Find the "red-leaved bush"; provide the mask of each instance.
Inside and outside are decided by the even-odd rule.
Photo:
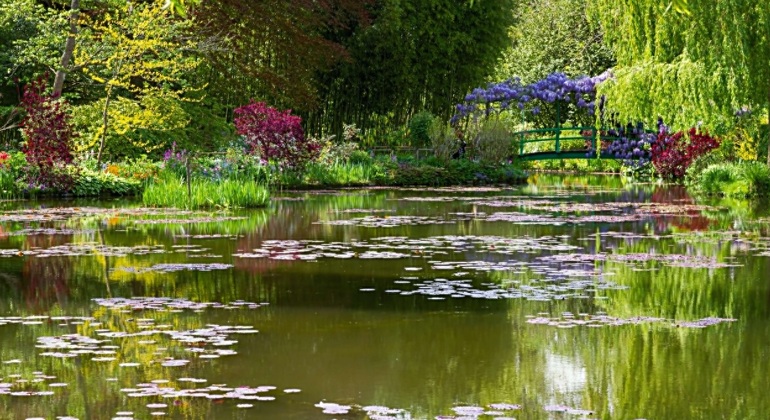
[[[250,153],[258,156],[263,162],[274,161],[278,166],[300,169],[312,160],[319,156],[322,147],[315,141],[306,139],[301,124],[302,120],[299,116],[291,115],[291,109],[282,112],[261,102],[252,102],[249,104],[238,108],[234,111],[236,116],[235,123],[238,134],[244,137]]]
[[[662,177],[676,179],[684,177],[687,169],[695,159],[719,147],[720,143],[719,139],[710,136],[707,132],[691,127],[686,134],[681,131],[671,134],[665,126],[661,126],[658,136],[651,148],[652,158],[652,163],[656,170]]]
[[[26,156],[27,162],[33,165],[41,167],[48,167],[58,163],[68,163],[72,162],[71,143],[75,136],[70,121],[70,116],[65,111],[66,102],[45,94],[46,84],[44,79],[41,78],[25,86],[21,105],[26,112],[21,125],[26,142],[23,150]]]
[[[71,143],[76,136],[70,122],[70,116],[65,110],[66,102],[45,93],[46,85],[43,77],[25,86],[21,104],[26,113],[21,124],[22,133],[26,141],[22,148],[29,166],[27,170],[27,176],[30,188],[49,189],[55,189],[65,193],[71,186],[72,180],[63,167],[72,162]]]

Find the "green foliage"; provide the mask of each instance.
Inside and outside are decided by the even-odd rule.
[[[614,68],[615,80],[602,86],[599,92],[607,95],[608,101],[623,120],[641,118],[652,124],[659,115],[676,129],[684,129],[699,120],[717,135],[725,134],[732,127],[734,111],[744,106],[757,111],[770,107],[770,17],[770,10],[763,1],[751,0],[738,0],[690,2],[686,7],[676,6],[687,14],[667,13],[668,2],[653,0],[622,2],[611,0],[589,0],[589,15],[600,22],[605,34],[605,39],[617,54],[618,65]]]
[[[763,196],[770,194],[770,168],[761,162],[746,162],[717,163],[710,165],[690,180],[689,185],[699,192],[709,195],[740,197]]]
[[[409,117],[419,110],[426,110],[446,120],[451,116],[453,104],[471,88],[482,83],[491,73],[500,53],[508,41],[507,29],[513,18],[511,11],[515,4],[514,0],[486,0],[471,7],[467,3],[453,0],[384,0],[371,6],[372,25],[356,28],[340,40],[347,49],[351,59],[338,64],[334,70],[321,75],[317,81],[321,106],[306,117],[311,132],[328,129],[333,133],[340,131],[343,123],[354,122],[367,135],[374,131],[378,136],[406,123]]]
[[[302,172],[286,171],[277,174],[274,181],[278,186],[293,188],[322,187],[365,186],[374,185],[375,181],[384,177],[385,171],[381,166],[374,163],[367,155],[368,162],[348,162],[338,161],[330,164],[315,162],[308,165]]]
[[[446,163],[434,158],[421,161],[409,160],[401,162],[381,162],[385,169],[385,176],[377,180],[377,184],[399,186],[431,186],[435,187],[457,185],[517,184],[526,180],[527,176],[521,169],[513,165],[492,165],[465,159],[455,159]]]
[[[74,175],[74,184],[72,193],[77,196],[88,196],[88,197],[109,195],[110,196],[118,196],[137,195],[141,190],[142,184],[139,180],[120,177],[110,173],[92,171],[81,167]]]
[[[477,134],[469,136],[469,155],[487,164],[496,164],[507,160],[512,157],[512,136],[510,132],[503,123],[496,120],[486,120],[478,129]]]
[[[67,24],[66,15],[55,10],[46,8],[34,0],[3,0],[0,4],[0,70],[0,104],[15,105],[19,98],[17,92],[18,85],[27,84],[46,71],[57,66],[61,53],[60,49],[64,42]]]
[[[96,148],[99,141],[97,160],[100,160],[106,146],[116,142],[128,144],[143,154],[167,147],[169,138],[156,134],[184,128],[189,119],[182,106],[182,101],[194,101],[199,99],[200,85],[190,77],[198,67],[201,60],[188,52],[195,47],[187,33],[191,26],[191,20],[170,19],[170,13],[158,2],[125,5],[94,16],[85,13],[83,28],[79,36],[74,55],[74,64],[94,83],[101,87],[100,102],[91,103],[82,110],[79,127],[84,131],[81,151]]]
[[[686,170],[684,182],[688,187],[698,188],[697,184],[702,173],[709,167],[721,164],[734,162],[736,158],[734,145],[729,137],[720,143],[718,148],[696,158],[692,162]]]
[[[583,75],[599,75],[614,64],[614,57],[610,48],[603,42],[601,30],[590,25],[586,15],[586,0],[533,0],[525,3],[510,12],[516,14],[516,21],[509,30],[513,42],[505,51],[502,58],[495,71],[495,80],[504,80],[517,76],[527,83],[539,80],[554,72],[562,72],[571,77]]]
[[[137,158],[144,154],[152,154],[156,156],[171,144],[187,125],[188,116],[180,101],[165,97],[158,97],[150,94],[135,100],[120,97],[112,100],[108,107],[108,120],[110,121],[106,137],[104,152],[106,156],[113,160],[124,158]],[[102,114],[105,108],[106,98],[73,108],[73,123],[81,135],[76,141],[76,150],[81,153],[96,150],[101,139],[103,126]]]
[[[752,161],[750,162],[743,162],[739,164],[741,168],[740,178],[748,187],[748,191],[747,195],[751,196],[758,195],[766,195],[770,194],[770,168],[764,164],[759,162]]]
[[[583,173],[619,173],[623,171],[622,161],[613,159],[559,159],[557,160],[547,160],[526,162],[522,164],[524,168],[528,169],[544,171],[553,171]]]
[[[409,135],[412,147],[425,147],[431,144],[430,131],[436,120],[436,118],[430,111],[421,111],[412,116],[409,122]]]
[[[107,166],[107,172],[123,178],[141,181],[145,181],[157,175],[160,169],[159,163],[149,160],[146,155],[143,155],[138,158],[132,159],[127,159],[115,164],[111,164]]]
[[[726,138],[733,143],[736,156],[740,159],[752,161],[758,159],[759,155],[759,148],[761,141],[761,120],[757,114],[748,110],[739,110],[736,116],[736,121]]]
[[[191,194],[188,195],[188,189],[185,180],[177,177],[172,173],[167,172],[162,174],[146,187],[142,195],[143,203],[148,206],[196,209],[201,208],[246,208],[263,207],[269,203],[269,192],[267,187],[252,180],[242,179],[227,179],[217,182],[205,179],[194,178],[190,183]]]
[[[455,130],[453,127],[444,124],[436,119],[430,128],[429,135],[431,142],[431,146],[434,152],[434,155],[437,160],[444,163],[449,161],[456,152],[457,154],[460,150],[461,143],[457,137]]]

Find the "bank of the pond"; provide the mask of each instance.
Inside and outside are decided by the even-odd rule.
[[[770,193],[770,167],[761,162],[751,161],[744,162],[716,162],[700,167],[694,166],[689,169],[685,178],[685,183],[693,193],[714,196],[745,198],[758,197],[767,197]]]
[[[40,197],[52,198],[77,197],[141,197],[146,206],[197,208],[251,208],[264,206],[269,203],[270,190],[389,186],[393,187],[408,186],[441,187],[451,186],[514,185],[526,182],[527,173],[514,163],[494,164],[465,159],[440,160],[432,158],[418,160],[410,157],[385,157],[373,158],[367,155],[354,160],[317,161],[300,167],[284,167],[264,164],[250,157],[196,158],[174,155],[161,162],[144,160],[105,164],[99,168],[92,162],[80,162],[63,167],[54,167],[32,172],[25,162],[23,154],[16,153],[0,166],[0,199]]]

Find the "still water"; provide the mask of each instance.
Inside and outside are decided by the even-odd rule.
[[[278,194],[268,209],[230,212],[190,212],[142,209],[138,204],[122,201],[0,202],[0,419],[150,419],[426,419],[430,418],[607,419],[767,419],[770,413],[770,229],[767,202],[696,201],[678,186],[626,185],[618,178],[538,175],[526,187],[503,189],[426,189],[326,191]]]

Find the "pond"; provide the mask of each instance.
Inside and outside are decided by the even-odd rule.
[[[199,212],[147,209],[126,201],[0,202],[0,417],[60,419],[251,419],[605,418],[620,419],[725,418],[764,419],[770,411],[768,361],[770,354],[770,222],[767,203],[696,201],[677,186],[627,185],[616,177],[535,175],[525,187],[318,191],[277,194],[269,208],[255,211]]]

